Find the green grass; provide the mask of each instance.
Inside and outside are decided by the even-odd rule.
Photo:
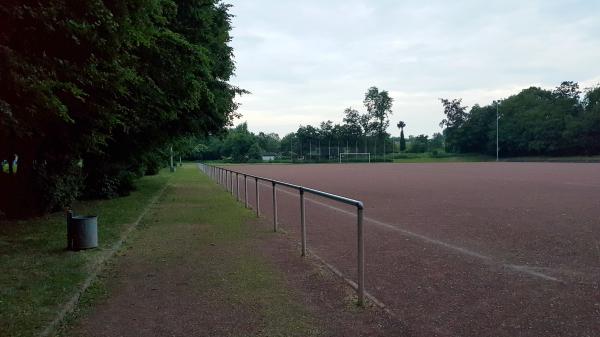
[[[298,302],[294,291],[286,287],[282,273],[276,270],[254,252],[253,240],[272,233],[266,230],[258,232],[247,224],[255,218],[254,211],[246,209],[229,194],[198,171],[195,166],[185,165],[172,180],[173,188],[168,190],[154,217],[158,230],[157,237],[166,238],[171,230],[168,225],[178,224],[203,224],[202,235],[193,240],[194,250],[205,259],[199,263],[205,266],[196,281],[203,286],[203,297],[214,297],[216,292],[218,297],[242,307],[251,307],[259,317],[260,336],[310,336],[319,335],[319,331],[314,328],[315,324],[314,320]],[[219,253],[215,253],[212,245],[220,247]],[[209,247],[205,252],[197,247]],[[206,291],[206,284],[211,284],[210,290]]]
[[[483,162],[492,161],[496,159],[490,156],[471,154],[458,155],[456,154],[439,154],[434,156],[429,153],[404,153],[395,156],[394,163],[432,163],[463,162]]]
[[[393,158],[393,163],[432,163],[463,162],[486,162],[495,161],[495,157],[491,156],[476,154],[463,154],[441,153],[435,156],[430,153],[405,153],[397,154],[388,154],[388,159]],[[582,163],[600,163],[600,156],[596,155],[594,156],[533,156],[500,158],[500,161],[509,162],[549,162]],[[292,162],[288,160],[280,160],[271,162],[260,162],[254,164],[291,164],[314,163],[314,162]],[[246,165],[252,163],[244,163],[238,164],[215,160],[206,162],[213,164],[220,165],[224,164],[229,165]],[[337,163],[337,161],[330,161],[330,163]],[[376,158],[372,157],[373,163]],[[382,156],[377,156],[380,160]],[[326,163],[324,160],[322,163]]]
[[[229,312],[234,308],[245,311],[252,319],[248,324],[257,328],[252,335],[263,336],[318,336],[322,334],[315,320],[299,302],[299,295],[286,286],[283,274],[254,252],[256,241],[274,234],[266,229],[261,230],[251,225],[255,218],[254,212],[245,208],[230,195],[200,172],[194,164],[187,164],[178,169],[169,182],[167,189],[159,201],[142,221],[124,248],[130,263],[132,259],[143,264],[157,265],[151,269],[167,271],[170,266],[184,266],[186,280],[194,286],[192,296],[201,298],[207,308],[218,317],[219,312]],[[111,278],[109,273],[96,281],[82,299],[82,304],[74,314],[69,317],[67,326],[62,329],[62,335],[77,335],[77,318],[89,315],[94,305],[110,296]],[[247,335],[242,331],[230,331],[230,336]],[[119,268],[118,257],[113,267]],[[214,322],[220,325],[225,322]]]
[[[434,155],[430,153],[389,153],[385,158],[381,155],[371,155],[371,163],[380,162],[409,163],[434,163],[439,162],[443,163],[448,162],[481,162],[494,161],[496,157],[476,154],[463,154],[441,153]],[[222,165],[237,165],[260,164],[301,164],[328,163],[337,164],[339,160],[334,160],[328,161],[324,160],[320,161],[298,161],[292,162],[289,160],[280,160],[269,162],[247,163],[232,163],[221,160],[206,161],[207,164]],[[354,161],[350,160],[345,160],[344,163],[350,163],[354,162],[359,163],[366,163],[367,160]]]
[[[89,201],[76,203],[73,208],[75,213],[98,215],[99,229],[99,249],[76,252],[66,251],[66,222],[63,212],[51,214],[45,217],[24,221],[3,222],[0,226],[0,336],[32,336],[39,332],[53,319],[60,308],[72,295],[88,275],[90,267],[94,265],[101,253],[114,244],[128,224],[133,223],[152,198],[167,182],[169,175],[163,171],[159,175],[143,178],[137,181],[137,189],[128,196],[109,200]]]
[[[518,157],[504,158],[500,158],[501,161],[516,162],[550,162],[583,163],[600,163],[600,156],[596,155],[597,156],[568,156],[556,157],[540,156]]]

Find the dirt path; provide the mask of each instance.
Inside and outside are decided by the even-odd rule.
[[[163,197],[151,211],[137,232],[108,269],[104,279],[93,287],[87,296],[93,305],[79,311],[79,317],[62,334],[73,336],[404,336],[406,332],[401,324],[375,308],[357,309],[353,303],[353,292],[338,278],[325,271],[312,261],[300,259],[296,243],[283,234],[270,233],[268,224],[258,222],[252,218],[252,212],[244,209],[227,194],[190,166],[178,171]],[[105,288],[107,295],[94,298],[94,294],[101,293]]]

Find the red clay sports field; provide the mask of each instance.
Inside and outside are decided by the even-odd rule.
[[[366,290],[385,305],[392,314],[407,325],[412,336],[600,336],[600,164],[540,163],[438,163],[431,164],[253,165],[227,167],[233,170],[314,188],[363,201],[365,208]],[[308,195],[306,208],[308,248],[351,280],[356,278],[356,219],[354,210],[339,203]],[[278,188],[279,226],[295,237],[299,235],[298,191]],[[263,182],[260,186],[261,214],[271,217],[271,185]],[[255,205],[254,182],[248,182],[249,203]]]

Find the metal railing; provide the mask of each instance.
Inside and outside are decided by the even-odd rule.
[[[305,192],[356,207],[357,213],[357,285],[358,305],[363,306],[365,294],[364,287],[364,276],[365,272],[364,255],[363,213],[364,207],[363,203],[360,201],[318,190],[297,185],[285,182],[239,172],[216,166],[199,163],[201,170],[208,176],[219,184],[223,185],[236,199],[241,202],[239,179],[242,175],[244,179],[243,188],[245,208],[249,208],[247,183],[249,178],[254,180],[255,185],[256,213],[257,217],[260,216],[260,206],[259,181],[271,183],[272,187],[273,229],[277,233],[278,225],[277,186],[281,186],[293,189],[299,191],[300,207],[301,256],[306,256],[307,246],[306,224],[305,213]],[[236,182],[234,187],[234,178]]]

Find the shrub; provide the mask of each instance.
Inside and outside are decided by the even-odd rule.
[[[144,155],[140,161],[142,167],[143,165],[145,175],[154,175],[158,174],[161,168],[165,166],[167,159],[164,155],[159,152],[149,152]]]
[[[131,191],[136,189],[135,183],[136,177],[135,173],[123,170],[118,173],[117,179],[117,184],[116,193],[121,196],[129,195]]]
[[[54,211],[59,210],[69,205],[82,194],[84,183],[84,175],[83,177],[81,166],[76,163],[70,162],[64,164],[64,170],[51,169],[48,164],[42,164],[37,167],[35,171],[35,177],[45,211]]]
[[[86,188],[85,193],[85,198],[112,198],[120,196],[128,195],[130,191],[135,189],[135,185],[136,173],[128,169],[121,166],[108,164],[101,167],[96,167],[92,169],[86,178],[85,185]]]

